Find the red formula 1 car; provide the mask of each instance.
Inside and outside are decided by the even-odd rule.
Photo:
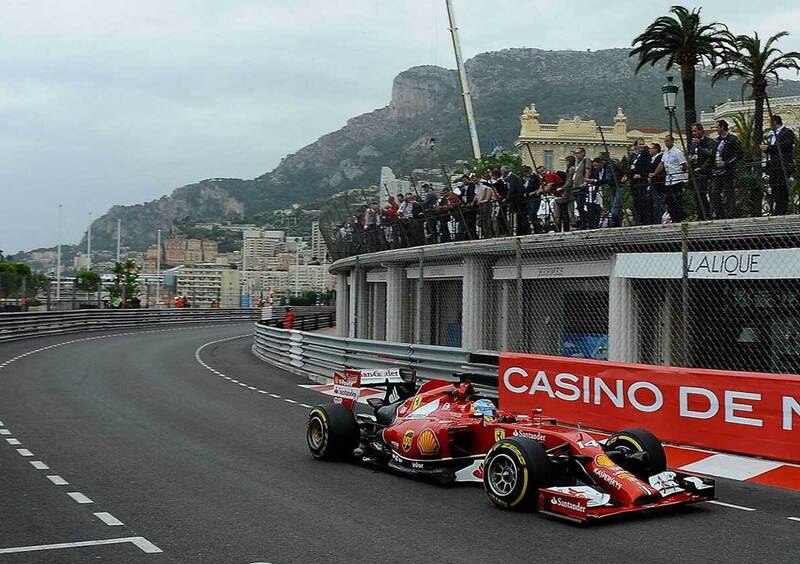
[[[479,398],[466,377],[457,384],[435,380],[427,381],[417,390],[414,375],[394,370],[350,371],[335,377],[334,394],[336,403],[312,407],[307,422],[307,442],[312,455],[319,459],[355,460],[409,474],[433,478],[441,482],[483,482],[489,499],[503,509],[535,508],[541,512],[581,523],[627,513],[668,507],[714,499],[714,481],[707,478],[667,470],[665,451],[656,437],[643,429],[630,429],[614,434],[602,444],[585,431],[559,424],[534,413],[530,415],[512,414],[497,410],[489,399]],[[385,397],[367,399],[373,414],[354,413],[362,385],[386,390]]]

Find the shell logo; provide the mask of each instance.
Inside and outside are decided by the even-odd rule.
[[[599,466],[606,467],[610,467],[616,465],[608,456],[604,454],[600,454],[594,458],[594,462]]]
[[[417,445],[420,453],[424,455],[431,455],[439,453],[439,442],[434,432],[430,429],[425,429],[420,434],[417,440]]]
[[[414,437],[414,430],[407,430],[403,437],[402,446],[404,451],[407,452],[410,450],[413,437]]]

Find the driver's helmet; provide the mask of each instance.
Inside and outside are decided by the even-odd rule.
[[[488,399],[477,399],[472,405],[470,412],[477,416],[481,416],[485,417],[492,418],[496,417],[497,413],[497,409],[493,403]]]

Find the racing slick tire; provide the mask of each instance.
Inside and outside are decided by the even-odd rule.
[[[667,465],[666,455],[662,443],[651,433],[643,429],[634,429],[621,430],[610,437],[605,444],[606,450],[615,450],[627,454],[642,453],[646,455],[643,459],[631,458],[620,464],[628,471],[645,480],[650,476],[666,471]]]
[[[538,499],[539,488],[548,486],[552,479],[552,465],[544,448],[540,443],[524,438],[505,438],[495,443],[485,457],[483,479],[487,495],[494,504],[502,509],[517,510],[529,509],[535,506]]]
[[[345,460],[351,457],[354,451],[358,446],[360,435],[359,427],[354,415],[348,408],[341,404],[326,404],[313,407],[308,415],[306,435],[308,447],[311,453],[315,458],[325,460]]]

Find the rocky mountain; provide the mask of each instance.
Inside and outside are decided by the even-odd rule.
[[[101,248],[115,245],[116,221],[120,217],[126,226],[123,244],[140,249],[154,242],[156,228],[168,229],[174,222],[236,219],[299,203],[310,207],[343,190],[376,183],[381,166],[391,166],[400,176],[414,169],[448,164],[471,156],[456,71],[432,66],[419,66],[400,73],[394,80],[391,100],[387,106],[351,119],[342,128],[285,157],[275,169],[253,180],[211,179],[178,188],[170,195],[138,206],[115,206],[93,224],[94,244]],[[653,127],[666,125],[660,89],[664,81],[665,69],[648,67],[634,75],[636,60],[628,57],[628,49],[610,49],[598,51],[551,51],[523,48],[480,54],[466,63],[483,151],[488,150],[490,143],[510,148],[519,131],[519,116],[526,105],[535,102],[544,123],[579,115],[610,124],[618,106],[624,108],[630,126]],[[697,110],[742,95],[739,83],[710,85],[710,74],[703,70],[697,80]],[[800,94],[800,82],[784,81],[770,92],[772,96]],[[426,142],[431,136],[437,139],[436,149],[431,153]]]

